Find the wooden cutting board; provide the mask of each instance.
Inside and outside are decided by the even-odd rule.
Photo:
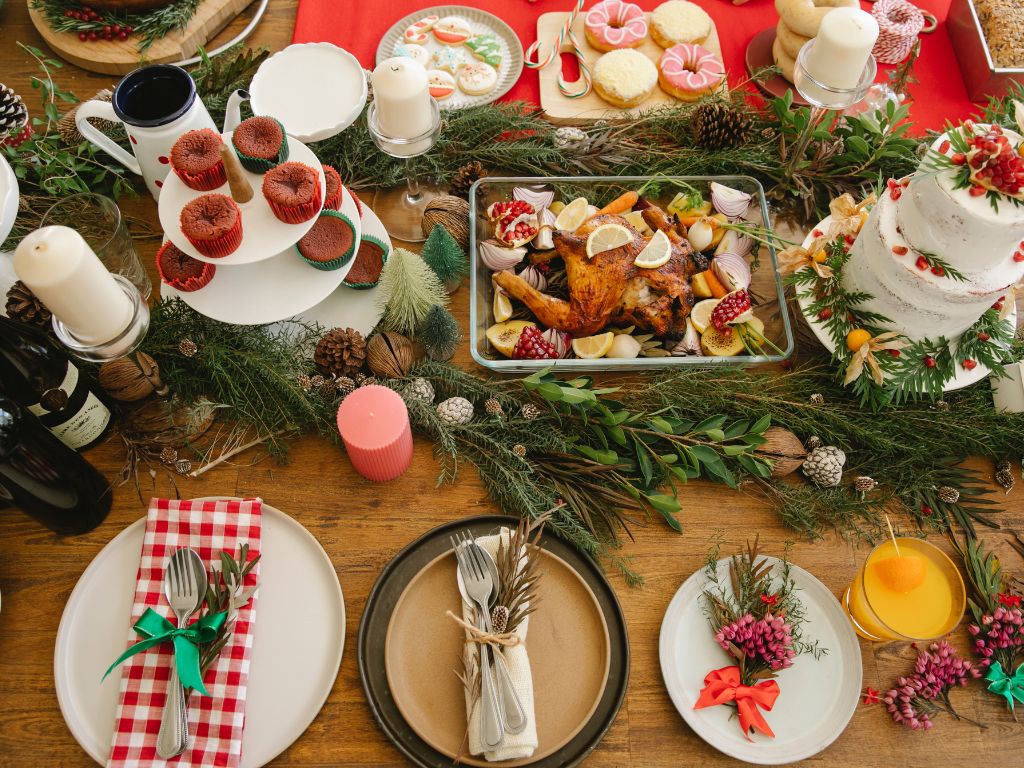
[[[631,117],[637,112],[660,106],[682,103],[657,86],[649,98],[637,107],[630,109],[619,109],[604,101],[593,91],[586,96],[578,99],[569,99],[561,94],[557,81],[559,70],[556,61],[539,71],[541,105],[548,119],[556,123],[576,123],[591,120],[625,118]],[[557,38],[569,14],[558,12],[542,14],[538,19],[537,28],[542,51],[547,51]],[[603,52],[591,47],[586,39],[584,31],[584,14],[579,14],[572,27],[591,72]],[[648,56],[656,65],[663,50],[649,35],[636,50]],[[712,20],[711,33],[702,45],[721,59],[722,53],[716,26]],[[566,40],[562,47],[563,52],[571,53],[571,46]],[[649,23],[651,14],[647,13]],[[726,87],[724,80],[722,88]]]
[[[29,5],[29,15],[34,25],[46,42],[59,57],[83,69],[104,74],[122,75],[137,69],[143,56],[147,63],[153,64],[179,61],[191,57],[245,9],[254,0],[203,0],[186,28],[156,41],[141,55],[137,49],[138,38],[130,38],[125,41],[80,41],[75,33],[53,31],[43,13]]]

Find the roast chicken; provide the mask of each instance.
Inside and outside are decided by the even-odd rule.
[[[543,294],[512,272],[498,272],[494,277],[496,283],[529,308],[540,324],[565,331],[573,336],[591,335],[610,325],[626,326],[631,325],[659,336],[678,336],[685,332],[685,323],[694,302],[689,278],[698,269],[697,260],[704,258],[695,254],[680,230],[677,220],[659,208],[652,206],[643,211],[644,220],[653,229],[663,229],[672,244],[672,253],[668,262],[656,269],[644,269],[636,267],[633,260],[649,241],[620,216],[604,214],[595,215],[574,232],[554,232],[555,252],[564,260],[569,294],[569,301]],[[597,227],[609,223],[623,225],[633,234],[632,243],[587,258],[586,239]]]

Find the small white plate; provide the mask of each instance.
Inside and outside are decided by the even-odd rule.
[[[211,282],[197,291],[183,292],[161,282],[161,295],[165,298],[178,297],[199,313],[218,321],[241,325],[258,325],[277,322],[300,313],[321,302],[335,291],[342,282],[355,260],[354,256],[346,265],[331,271],[318,270],[304,261],[293,246],[273,258],[247,265],[229,266],[217,265],[217,270]],[[353,224],[356,249],[361,238],[361,223],[355,202],[347,190],[343,188],[341,211]]]
[[[0,245],[6,240],[13,226],[18,213],[19,197],[19,186],[17,178],[5,157],[0,154]]]
[[[302,735],[319,712],[332,689],[341,662],[345,635],[345,611],[343,595],[332,562],[316,539],[299,522],[264,503],[259,601],[247,693],[241,768],[259,768],[276,757]],[[116,715],[119,675],[113,674],[101,684],[103,672],[125,647],[125,632],[129,624],[145,524],[145,517],[130,525],[107,544],[85,570],[67,601],[58,630],[54,658],[55,685],[60,709],[75,739],[96,763],[106,765]]]
[[[836,346],[824,324],[817,317],[808,311],[813,302],[812,296],[803,296],[798,292],[796,298],[802,315],[817,338],[829,352],[835,352]],[[980,363],[972,370],[964,369],[958,360],[955,365],[955,375],[944,387],[943,392],[954,391],[971,385],[989,376],[990,372],[987,367]],[[828,216],[812,229],[803,242],[802,247],[806,248],[812,242],[814,230],[827,231],[827,227],[831,223],[832,217]],[[1017,311],[1015,305],[1010,311],[1009,320],[1016,329]],[[951,341],[950,346],[951,350],[955,352],[955,341]]]
[[[659,644],[660,665],[665,684],[673,703],[692,730],[714,748],[734,758],[755,764],[778,765],[805,759],[825,749],[845,730],[858,704],[862,683],[862,663],[858,638],[837,600],[817,578],[795,565],[790,570],[806,612],[805,638],[819,641],[829,651],[819,661],[808,655],[799,656],[792,667],[781,671],[777,678],[781,692],[773,708],[764,715],[776,737],[772,739],[756,733],[747,742],[730,707],[720,705],[694,710],[707,673],[734,663],[714,640],[710,625],[703,611],[701,594],[709,583],[703,569],[690,576],[676,592],[662,622]],[[728,585],[728,557],[718,561],[718,577]],[[776,567],[780,561],[776,558],[765,558]]]
[[[357,119],[366,103],[368,89],[365,71],[356,58],[347,51],[329,43],[292,44],[274,54],[260,65],[250,84],[251,104],[255,115],[271,115],[283,123],[289,134],[304,142],[319,141],[336,135],[348,127]]]
[[[274,257],[293,245],[312,228],[317,216],[299,224],[290,224],[279,220],[274,214],[262,193],[263,174],[243,170],[254,190],[254,197],[247,203],[239,204],[242,216],[242,242],[234,252],[222,258],[213,258],[201,255],[182,233],[180,226],[180,214],[185,205],[192,200],[205,194],[216,193],[230,195],[227,183],[216,189],[206,192],[190,189],[172,172],[167,176],[159,198],[159,219],[166,236],[181,250],[199,260],[219,265],[236,265],[253,263]],[[322,166],[316,155],[299,140],[288,135],[289,161],[300,162],[317,170],[321,186],[321,198],[325,196],[326,184]],[[230,146],[232,133],[223,133],[223,141]]]

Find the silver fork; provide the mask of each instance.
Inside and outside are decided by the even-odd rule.
[[[504,729],[490,663],[490,647],[485,643],[479,643],[481,687],[481,739],[484,746],[488,751],[493,751],[501,745],[504,739]],[[489,572],[479,566],[466,549],[473,545],[461,535],[450,539],[457,558],[464,585],[468,594],[477,607],[477,626],[483,630],[482,616],[488,609],[488,604],[493,585]]]
[[[165,570],[164,587],[165,596],[176,618],[178,627],[185,626],[189,618],[202,603],[206,586],[204,577],[201,585],[197,570],[202,569],[205,578],[205,568],[198,554],[189,548],[179,548],[172,555]],[[184,689],[179,680],[176,666],[172,663],[157,742],[157,752],[160,757],[168,759],[184,752],[188,745],[188,725]]]

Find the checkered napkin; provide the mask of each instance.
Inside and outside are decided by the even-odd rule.
[[[122,664],[119,700],[108,768],[133,768],[137,766],[223,766],[234,768],[240,763],[246,691],[251,652],[256,597],[239,610],[229,642],[203,678],[210,697],[193,692],[189,698],[189,728],[192,739],[191,749],[181,756],[165,761],[156,755],[156,743],[173,655],[171,644],[164,643],[135,655]],[[130,624],[134,624],[150,606],[174,624],[174,616],[163,594],[164,569],[172,553],[181,546],[195,549],[211,571],[211,566],[219,563],[219,553],[226,550],[237,557],[239,545],[248,542],[250,560],[261,552],[261,500],[174,501],[154,498],[149,507]],[[259,564],[248,574],[246,585],[251,587],[258,577]],[[140,639],[133,629],[128,629],[129,646]]]

